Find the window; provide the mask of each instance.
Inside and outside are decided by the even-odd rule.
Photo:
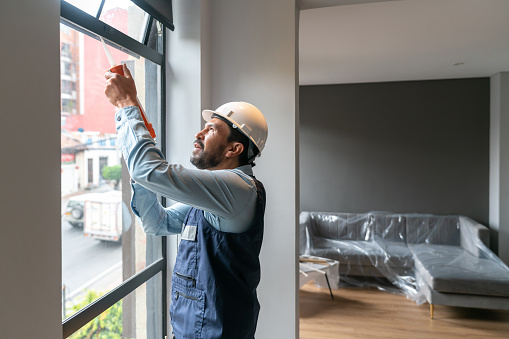
[[[164,79],[163,65],[164,55],[163,40],[165,29],[159,22],[130,1],[124,0],[90,1],[70,0],[61,2],[61,87],[62,117],[61,121],[62,159],[62,266],[63,333],[65,338],[84,338],[87,334],[87,323],[95,321],[97,326],[109,314],[118,320],[112,328],[102,330],[112,337],[147,338],[162,338],[166,333],[166,269],[165,238],[145,235],[129,208],[130,186],[126,168],[116,144],[115,109],[104,96],[104,73],[110,66],[99,37],[103,37],[116,63],[125,63],[130,69],[138,88],[139,99],[157,134],[158,142],[164,153],[164,137],[161,133],[164,113],[164,97],[162,91]],[[67,154],[73,154],[73,161],[68,161]]]
[[[88,182],[89,184],[93,184],[93,159],[88,159]]]
[[[62,98],[62,109],[61,107],[62,112],[70,114],[76,114],[77,110],[76,109],[76,101],[72,99]]]
[[[74,68],[72,63],[68,62],[63,62],[64,72],[64,73],[62,74],[71,76],[73,73]]]
[[[67,94],[72,95],[75,90],[75,83],[71,81],[66,80],[62,80],[61,83],[61,90],[62,94]]]
[[[71,57],[71,48],[70,44],[66,43],[62,43],[61,52],[61,56],[64,57]]]
[[[115,28],[134,39],[141,42],[143,30],[139,29],[147,17],[148,19],[148,14],[128,0],[105,0],[103,8],[99,20],[104,22]],[[130,16],[129,20],[126,20],[126,16]]]
[[[86,1],[80,0],[66,0],[66,2],[67,2],[78,8],[82,11],[92,16],[96,16],[97,13],[101,5],[102,1],[100,0],[90,0]]]

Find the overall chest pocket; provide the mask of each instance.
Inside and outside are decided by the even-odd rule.
[[[180,242],[176,262],[176,267],[181,267],[185,269],[197,269],[197,254],[199,243],[197,237],[197,227],[199,226],[186,225],[182,233],[182,238]]]
[[[175,337],[179,339],[196,339],[201,338],[204,317],[205,299],[205,295],[204,291],[199,290],[193,287],[192,279],[181,285],[180,276],[178,279],[174,276],[172,280],[172,297],[170,311],[171,322]]]

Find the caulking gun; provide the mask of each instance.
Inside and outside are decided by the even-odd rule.
[[[102,37],[100,37],[104,50],[108,59],[110,63],[111,68],[109,70],[110,72],[119,74],[123,76],[124,76],[123,66],[122,64],[118,65],[117,66],[115,62]],[[144,123],[152,138],[156,138],[156,135],[151,123],[148,120],[143,109],[138,97],[136,98],[137,102],[137,106],[140,111]]]

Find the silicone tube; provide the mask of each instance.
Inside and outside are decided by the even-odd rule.
[[[139,109],[141,113],[142,118],[146,127],[150,134],[152,138],[156,138],[156,135],[151,123],[150,123],[146,117],[145,113],[137,97],[137,106]],[[124,65],[120,64],[109,69],[110,72],[119,74],[123,76],[124,76],[123,66]]]

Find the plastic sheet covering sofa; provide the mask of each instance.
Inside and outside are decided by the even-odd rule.
[[[434,304],[478,308],[509,309],[509,269],[487,246],[489,242],[489,229],[466,216],[445,216],[418,214],[394,214],[382,212],[355,213],[302,212],[300,216],[300,254],[323,257],[339,261],[339,276],[329,278],[339,280],[339,284],[364,287],[372,286],[391,292],[403,293],[418,303],[429,302],[432,317]]]

